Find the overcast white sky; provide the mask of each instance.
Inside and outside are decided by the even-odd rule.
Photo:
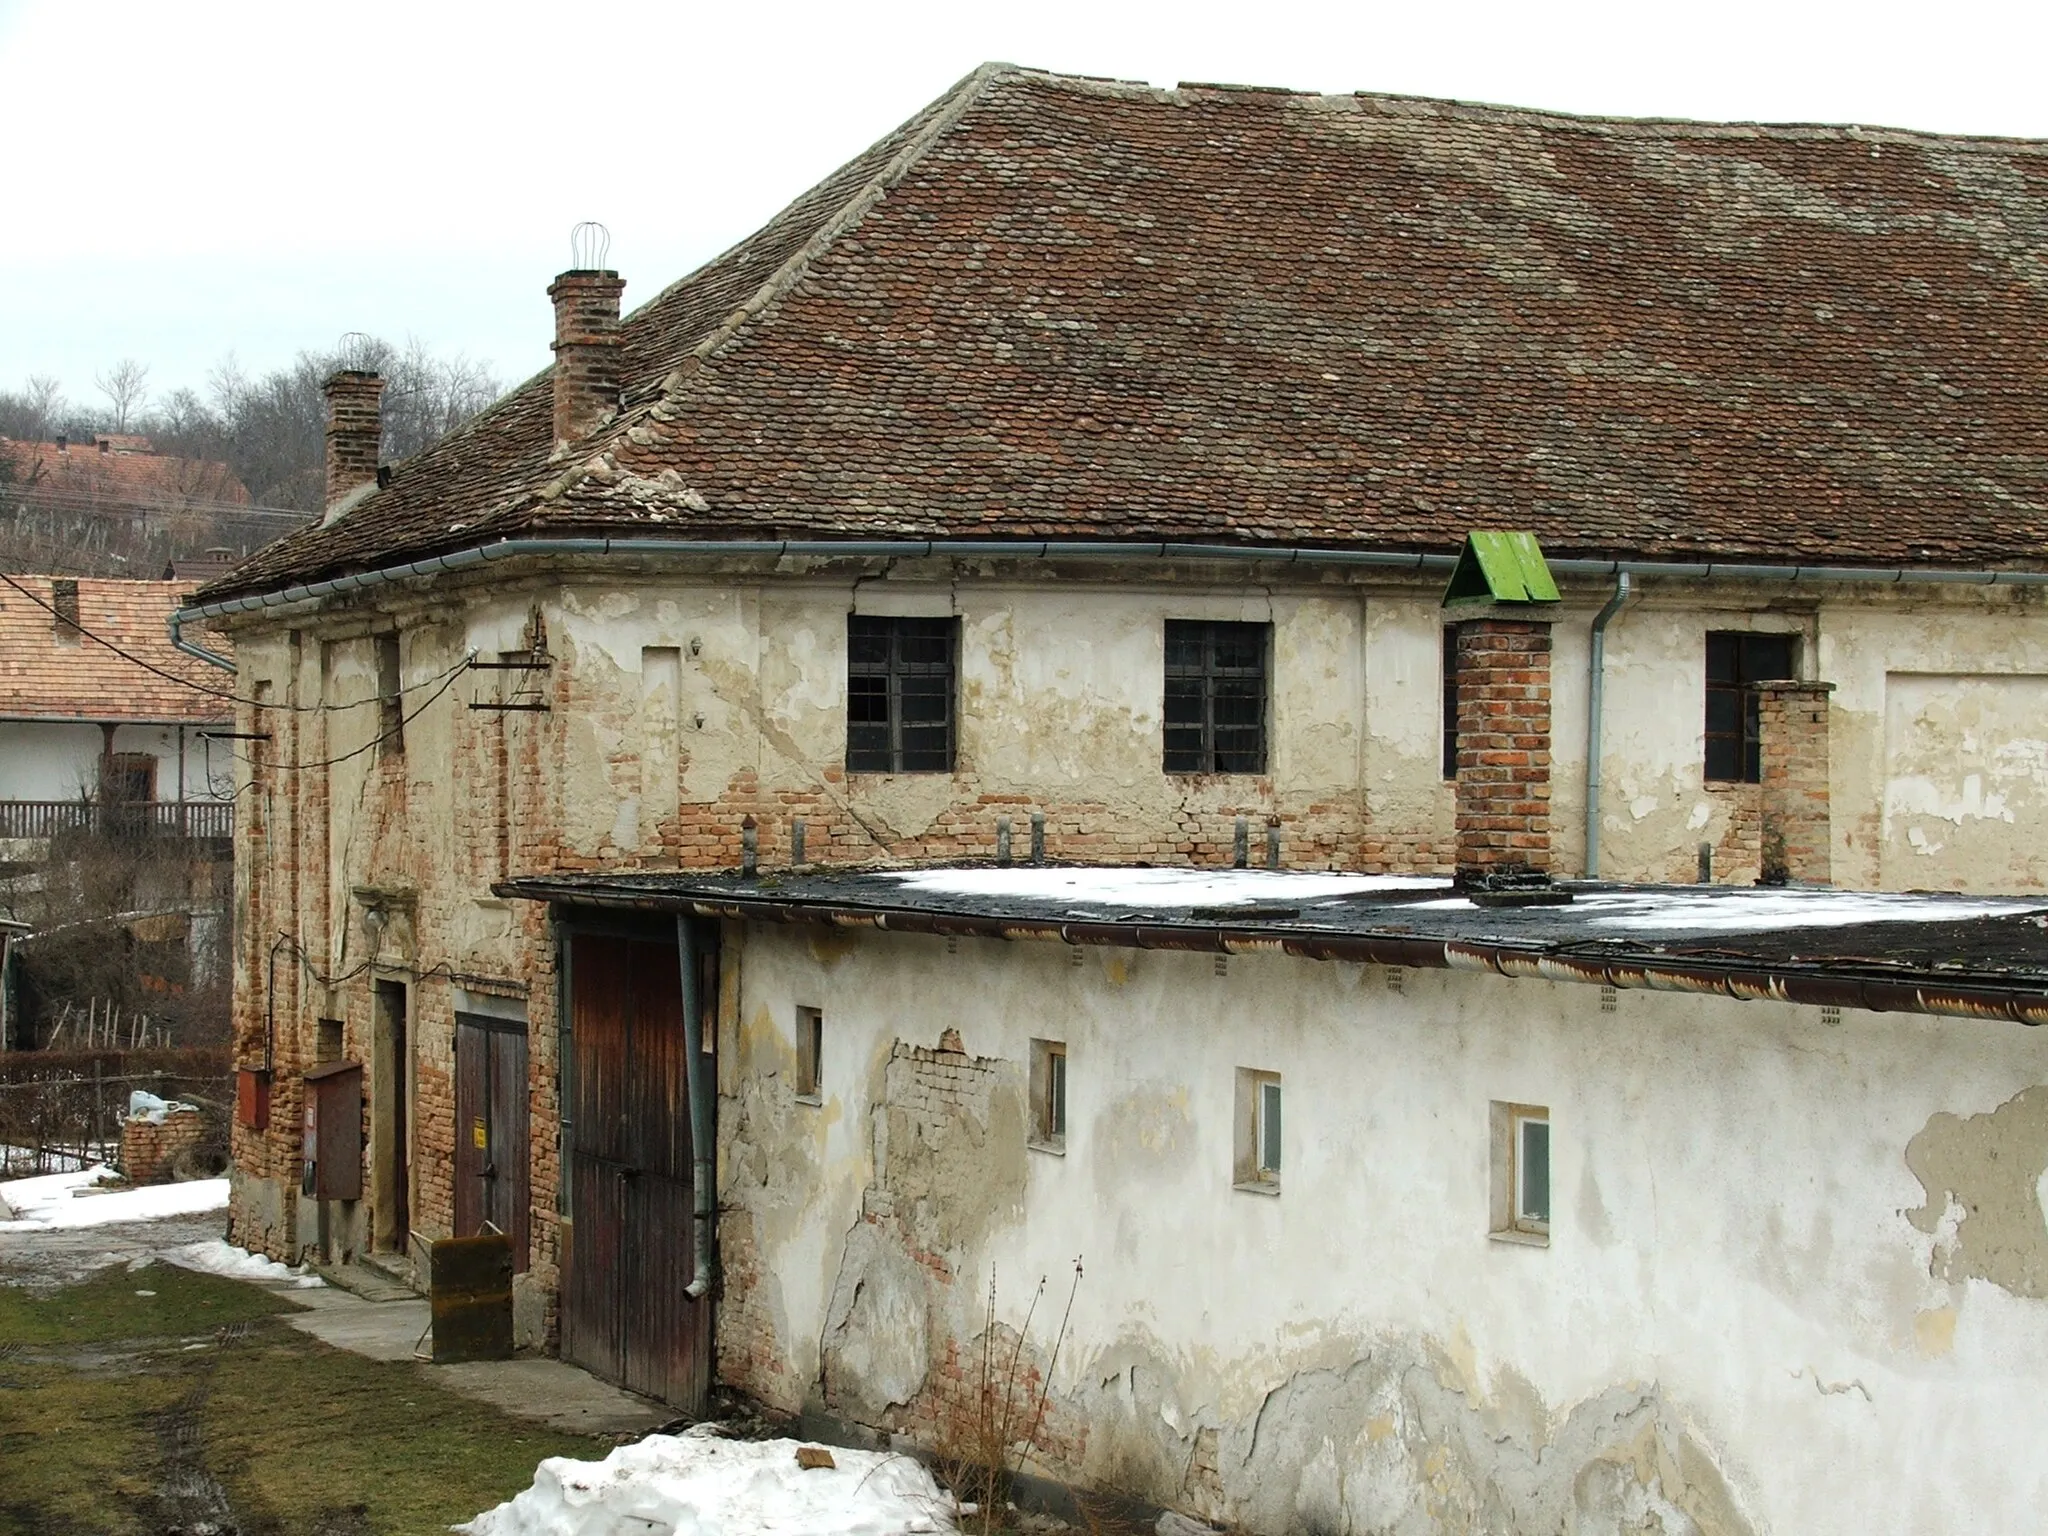
[[[764,221],[774,210],[987,59],[1164,84],[1193,80],[1418,93],[1603,114],[1875,123],[1935,130],[2048,138],[2048,5],[1970,0],[1948,6],[1831,0],[1642,0],[1629,4],[1480,0],[1467,4],[1043,0],[1034,4],[704,4],[635,0],[462,4],[449,0],[370,0],[320,6],[283,0],[0,0],[0,94],[11,175],[0,223],[0,389],[54,373],[74,399],[95,402],[91,376],[127,355],[151,365],[152,390],[199,384],[227,352],[262,370],[354,329],[471,354],[512,383],[548,361],[547,281],[569,263],[567,229],[580,218],[609,224],[630,308]]]

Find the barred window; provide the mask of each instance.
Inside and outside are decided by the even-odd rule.
[[[1441,685],[1441,776],[1446,781],[1456,780],[1459,749],[1458,721],[1459,707],[1458,662],[1458,629],[1454,624],[1442,629]]]
[[[1169,773],[1263,773],[1266,768],[1266,724],[1270,624],[1168,620],[1165,629],[1164,770]]]
[[[912,618],[851,615],[848,621],[848,722],[847,767],[850,772],[899,773],[952,771],[954,757],[954,693],[957,622],[949,618]]]
[[[1706,635],[1705,778],[1710,781],[1760,783],[1760,705],[1752,684],[1794,677],[1794,637],[1784,633],[1710,632]]]

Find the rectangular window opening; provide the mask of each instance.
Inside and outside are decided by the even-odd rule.
[[[847,767],[850,772],[879,773],[951,772],[955,761],[955,681],[958,625],[955,619],[850,615],[848,620]]]
[[[1708,782],[1760,783],[1760,707],[1754,684],[1796,677],[1796,636],[1784,633],[1730,632],[1714,631],[1706,635],[1705,677],[1704,776]]]
[[[1455,781],[1457,773],[1459,692],[1458,681],[1458,628],[1454,625],[1443,628],[1441,655],[1442,721],[1441,776],[1446,781]]]
[[[1237,1187],[1268,1193],[1278,1193],[1283,1158],[1282,1081],[1278,1073],[1240,1067],[1237,1076],[1237,1127],[1233,1182]]]
[[[821,1102],[821,1079],[823,1015],[821,1010],[813,1007],[797,1007],[796,1012],[797,1062],[795,1082],[796,1097],[814,1103]]]
[[[1064,1152],[1067,1121],[1067,1048],[1065,1042],[1033,1039],[1031,1043],[1031,1094],[1032,1116],[1031,1144],[1042,1150]]]
[[[315,1061],[322,1064],[342,1060],[344,1048],[344,1024],[342,1020],[331,1018],[319,1018],[316,1022]]]
[[[1253,774],[1266,772],[1271,624],[1168,620],[1165,626],[1164,771],[1171,774],[1216,773]]]
[[[1549,1110],[1542,1106],[1496,1102],[1491,1107],[1493,1161],[1491,1235],[1499,1240],[1548,1246],[1551,1216],[1551,1131]]]
[[[404,754],[404,718],[399,637],[394,630],[374,636],[377,695],[379,699],[379,721],[378,740],[380,757],[398,757]]]

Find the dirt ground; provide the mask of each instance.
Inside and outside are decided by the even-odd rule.
[[[405,1536],[443,1530],[519,1492],[544,1456],[602,1457],[611,1443],[548,1429],[449,1390],[411,1361],[374,1360],[330,1347],[281,1321],[294,1304],[275,1291],[151,1261],[151,1252],[219,1234],[216,1218],[9,1238],[0,1251],[0,1536]]]

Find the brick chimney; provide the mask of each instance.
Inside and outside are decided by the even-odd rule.
[[[556,333],[552,346],[556,356],[553,377],[553,431],[557,448],[584,439],[611,418],[618,408],[621,383],[620,301],[625,283],[614,270],[576,269],[561,273],[547,291],[555,307]]]
[[[381,441],[380,404],[384,381],[378,373],[342,368],[329,376],[323,387],[328,417],[325,435],[325,506],[331,508],[356,488],[376,481]]]
[[[1823,682],[1780,680],[1754,684],[1759,706],[1761,862],[1759,884],[1828,884],[1831,880],[1829,697],[1835,685]]]
[[[1551,692],[1551,625],[1546,621],[1484,616],[1460,622],[1457,629],[1457,748],[1455,786],[1455,867],[1460,886],[1481,884],[1490,877],[1546,875],[1550,867]]]

